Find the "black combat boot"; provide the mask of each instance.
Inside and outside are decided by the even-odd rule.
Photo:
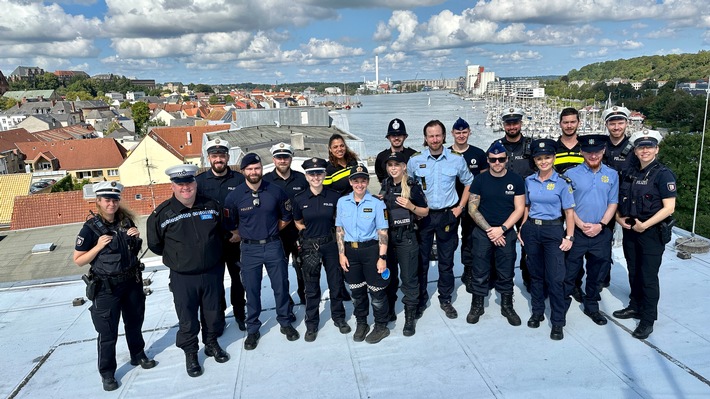
[[[414,335],[416,331],[415,329],[416,323],[416,319],[417,305],[405,305],[405,323],[403,329],[403,335],[408,337]]]
[[[510,325],[515,326],[521,326],[521,319],[515,311],[513,307],[513,301],[512,294],[503,294],[501,297],[501,314],[506,317]]]
[[[134,366],[140,365],[143,369],[149,369],[155,367],[156,363],[155,360],[148,358],[144,351],[142,351],[136,355],[131,357],[130,364]]]
[[[356,328],[355,332],[353,336],[353,340],[356,342],[361,342],[365,340],[366,336],[370,329],[369,325],[365,322],[361,322],[357,321]]]
[[[205,347],[205,355],[209,357],[214,357],[215,361],[219,363],[223,363],[227,362],[230,358],[228,353],[223,349],[222,349],[217,341],[212,341],[214,342],[207,343]]]
[[[366,338],[366,342],[371,343],[369,344],[374,344],[379,342],[390,334],[390,331],[385,324],[376,323],[372,331]]]
[[[471,309],[466,318],[467,323],[472,324],[476,324],[479,320],[480,316],[484,314],[484,296],[472,295]]]
[[[114,376],[113,375],[109,375],[109,376],[102,377],[102,381],[103,389],[106,391],[112,391],[117,389],[118,387],[118,383]]]
[[[186,368],[187,374],[191,377],[197,377],[202,375],[203,371],[200,365],[198,360],[198,356],[197,352],[185,352],[186,364]]]

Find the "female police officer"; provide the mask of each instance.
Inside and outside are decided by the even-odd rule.
[[[345,278],[350,286],[357,325],[353,338],[357,343],[366,339],[368,343],[377,343],[390,334],[387,325],[389,308],[385,290],[389,281],[381,275],[386,269],[388,238],[387,230],[388,226],[384,203],[370,194],[367,190],[369,175],[367,169],[361,164],[350,171],[349,179],[353,192],[339,199],[337,205],[337,212],[335,225],[339,256],[339,262],[345,273]],[[367,321],[369,304],[367,295],[368,287],[371,295],[375,326],[372,332],[366,337],[369,327]]]
[[[389,228],[388,232],[389,240],[387,260],[387,266],[391,273],[391,280],[387,288],[387,293],[391,321],[395,311],[395,306],[399,281],[397,276],[399,271],[402,282],[403,302],[405,306],[405,324],[403,330],[403,336],[411,336],[415,334],[416,314],[419,298],[418,261],[418,254],[419,248],[415,228],[415,220],[428,215],[429,210],[424,193],[420,185],[412,178],[407,178],[407,157],[404,152],[392,152],[386,160],[386,168],[389,176],[383,180],[381,193],[386,204],[389,215]]]
[[[138,231],[133,220],[134,216],[120,205],[120,196],[123,186],[119,183],[114,181],[93,184],[98,214],[91,217],[83,226],[77,238],[73,259],[78,266],[90,265],[90,283],[87,294],[93,302],[90,310],[94,326],[99,335],[97,340],[98,354],[98,367],[102,380],[104,390],[111,391],[119,387],[114,375],[117,367],[116,360],[116,344],[118,336],[119,318],[123,315],[126,338],[131,357],[131,365],[139,365],[145,369],[155,367],[155,361],[147,358],[144,349],[145,343],[141,332],[144,316],[146,298],[143,291],[137,255],[142,244]]]
[[[343,275],[339,263],[338,251],[333,234],[337,202],[340,197],[339,193],[323,186],[327,161],[320,158],[312,158],[303,162],[302,167],[306,174],[306,179],[309,185],[309,189],[297,194],[294,199],[293,208],[294,222],[301,235],[301,252],[303,277],[305,284],[305,297],[306,310],[305,321],[307,329],[304,339],[308,342],[316,340],[319,323],[319,310],[321,297],[320,278],[320,265],[322,261],[325,270],[330,294],[330,307],[332,320],[342,334],[347,334],[352,330],[345,320]]]
[[[658,274],[665,246],[670,237],[670,228],[667,224],[675,208],[676,190],[676,178],[672,171],[657,161],[658,147],[661,137],[657,131],[644,130],[635,134],[631,139],[634,144],[634,152],[638,160],[624,173],[620,186],[619,205],[616,218],[623,230],[623,248],[629,274],[630,294],[629,304],[626,308],[613,312],[613,316],[621,319],[636,318],[641,320],[631,336],[640,339],[646,339],[653,331],[653,325],[657,317],[657,306],[660,294]]]
[[[554,171],[553,166],[555,158],[556,146],[552,139],[540,139],[532,141],[532,155],[538,172],[526,178],[526,207],[520,234],[521,242],[524,246],[527,254],[527,263],[531,277],[531,290],[532,314],[526,325],[531,328],[537,328],[544,319],[545,304],[544,287],[548,289],[551,311],[550,316],[552,327],[550,338],[554,340],[563,340],[563,331],[566,310],[563,285],[566,272],[564,251],[568,251],[572,246],[574,230],[574,199],[570,183],[561,175]],[[566,236],[563,227],[564,223],[566,228]]]

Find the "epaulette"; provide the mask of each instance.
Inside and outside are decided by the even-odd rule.
[[[157,214],[156,215],[162,211],[163,209],[169,205],[169,201],[165,201],[156,208],[155,209],[153,212],[153,214]]]
[[[419,181],[416,178],[410,177],[407,178],[407,183],[410,187],[414,185],[420,185]]]
[[[418,155],[421,155],[421,153],[422,152],[418,151],[414,153],[413,153],[410,158]]]
[[[572,189],[572,190],[576,190],[576,187],[572,179],[567,176],[564,174],[558,174],[558,176],[566,182]]]

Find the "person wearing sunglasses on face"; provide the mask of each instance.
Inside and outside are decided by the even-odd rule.
[[[256,349],[260,338],[261,288],[263,267],[266,268],[274,294],[276,313],[276,319],[280,326],[280,331],[290,341],[298,340],[300,335],[291,324],[293,320],[289,301],[288,266],[279,234],[292,220],[291,202],[286,193],[279,187],[262,179],[263,170],[260,157],[254,153],[247,153],[241,161],[240,167],[247,181],[238,186],[226,197],[225,206],[228,216],[226,223],[233,235],[232,241],[241,241],[241,275],[247,298],[247,337],[243,344],[246,351]]]
[[[312,158],[303,162],[302,167],[305,172],[309,188],[295,196],[293,207],[294,222],[301,234],[301,252],[303,276],[305,284],[305,299],[306,311],[305,322],[307,330],[304,339],[307,343],[316,340],[320,321],[319,312],[321,297],[320,276],[322,263],[326,273],[326,277],[329,290],[331,318],[341,334],[347,334],[352,330],[345,320],[343,275],[339,262],[338,250],[334,237],[335,219],[337,202],[340,197],[339,193],[323,186],[327,161],[320,158]]]
[[[473,263],[472,272],[472,298],[471,309],[466,319],[469,324],[476,324],[484,313],[484,300],[488,295],[492,269],[491,264],[495,258],[495,287],[497,292],[501,294],[501,313],[512,326],[519,326],[522,322],[513,307],[513,283],[516,255],[516,236],[513,228],[519,219],[523,216],[525,204],[525,184],[523,178],[511,170],[507,170],[508,157],[505,147],[496,140],[487,151],[489,169],[476,177],[471,185],[468,209],[475,226],[472,232]]]

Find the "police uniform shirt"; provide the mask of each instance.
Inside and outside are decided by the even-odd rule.
[[[198,194],[192,207],[186,207],[173,196],[158,206],[148,218],[146,223],[148,242],[148,246],[152,252],[161,256],[165,265],[176,272],[189,274],[200,273],[208,270],[222,263],[222,239],[225,233],[221,223],[221,208],[217,202],[206,197]]]
[[[309,189],[295,196],[293,207],[293,218],[298,221],[303,220],[306,227],[303,232],[304,238],[314,238],[328,236],[332,236],[336,213],[337,205],[340,195],[335,191],[324,187],[320,194],[315,194]]]
[[[396,203],[396,198],[401,197],[401,183],[394,183],[391,178],[387,178],[384,183],[386,185],[383,197],[387,209],[389,213],[388,217],[391,228],[410,226],[414,221],[412,212]],[[420,185],[415,183],[410,185],[410,201],[414,206],[422,208],[427,207],[427,201],[423,191]]]
[[[582,221],[588,223],[599,223],[607,209],[608,205],[618,203],[618,196],[619,184],[618,173],[607,165],[601,164],[600,168],[596,173],[585,163],[568,170],[565,175],[573,181],[575,188],[573,195],[576,204],[575,211]]]
[[[572,187],[568,185],[566,181],[559,176],[558,173],[553,171],[551,177],[544,181],[539,180],[537,173],[527,177],[525,180],[526,186],[526,205],[530,206],[529,213],[529,217],[544,220],[553,220],[562,217],[562,209],[568,209],[576,207],[572,191]]]
[[[526,154],[526,146],[529,146],[531,140],[521,135],[520,141],[514,142],[510,142],[506,136],[501,139],[500,140],[504,147],[505,147],[509,157],[508,165],[508,169],[514,172],[520,176],[525,178],[534,173],[532,160],[530,154]]]
[[[454,150],[453,147],[449,147],[453,153],[463,156],[469,171],[474,178],[480,174],[482,170],[488,168],[487,157],[486,152],[479,148],[469,144],[467,150],[461,153]],[[465,186],[461,182],[457,180],[456,185],[456,191],[460,197]]]
[[[672,171],[661,164],[656,159],[644,169],[634,168],[628,173],[634,178],[631,187],[631,198],[636,198],[637,215],[627,215],[622,212],[622,216],[634,216],[643,222],[649,219],[663,207],[662,200],[666,198],[673,198],[677,197],[676,177]]]
[[[269,182],[280,187],[285,191],[289,198],[293,201],[296,195],[308,189],[309,185],[304,174],[298,171],[291,170],[289,177],[287,179],[283,179],[280,175],[277,174],[276,169],[263,176],[263,181]]]
[[[581,146],[579,142],[570,149],[565,146],[560,137],[557,141],[557,150],[554,165],[555,170],[559,173],[565,173],[567,170],[584,162],[584,158],[581,154]]]
[[[480,196],[480,201],[478,209],[481,214],[491,226],[499,226],[503,224],[513,212],[515,209],[514,197],[525,194],[525,183],[522,177],[512,171],[508,171],[504,176],[499,177],[491,175],[488,170],[475,178],[470,188],[470,192]]]
[[[378,239],[377,230],[388,229],[388,222],[385,213],[385,206],[384,202],[374,197],[368,191],[359,203],[355,203],[354,194],[351,193],[339,199],[337,205],[337,214],[335,224],[336,227],[343,227],[345,234],[344,241],[349,242],[363,242]]]
[[[279,232],[278,224],[280,220],[285,222],[292,221],[291,202],[286,193],[279,187],[263,180],[255,193],[245,183],[240,185],[226,197],[225,206],[228,217],[226,224],[229,230],[233,230],[238,227],[240,236],[244,239],[253,240],[262,240],[277,236]]]
[[[438,158],[431,156],[429,148],[412,156],[407,165],[409,175],[417,180],[425,193],[429,207],[434,210],[446,209],[458,204],[459,198],[455,188],[457,177],[465,187],[473,182],[473,177],[461,155],[452,153],[449,149],[445,148]]]
[[[384,150],[379,153],[378,154],[375,161],[375,172],[378,180],[381,184],[385,178],[389,176],[386,168],[387,160],[392,152],[391,147]],[[405,156],[405,162],[409,160],[413,154],[414,154],[418,151],[408,147],[404,147],[402,151]]]
[[[200,174],[195,177],[198,193],[207,197],[223,205],[227,195],[239,185],[245,182],[245,179],[243,175],[228,168],[227,173],[223,176],[216,176],[211,169]]]
[[[332,165],[332,163],[328,162],[326,168],[326,176],[323,182],[324,185],[337,192],[342,196],[351,192],[352,188],[349,182],[350,168],[359,164],[354,160],[349,162],[346,167]]]
[[[629,137],[625,137],[616,145],[612,144],[609,139],[606,143],[606,148],[603,160],[604,163],[621,174],[625,172],[634,165],[636,158],[633,147],[629,142]]]

